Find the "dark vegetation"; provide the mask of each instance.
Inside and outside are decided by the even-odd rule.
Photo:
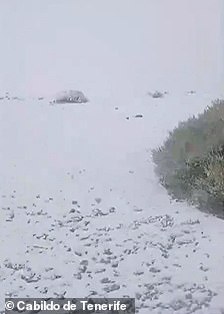
[[[187,201],[192,204],[196,205],[200,208],[224,218],[224,100],[216,100],[201,114],[196,117],[194,116],[185,122],[181,122],[169,135],[161,147],[153,151],[153,159],[156,166],[156,171],[162,184],[173,198],[180,201]]]

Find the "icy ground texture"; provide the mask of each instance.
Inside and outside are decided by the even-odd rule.
[[[186,314],[190,313],[203,314],[221,314],[224,310],[224,280],[223,276],[224,256],[224,221],[200,212],[184,204],[171,203],[166,193],[159,185],[153,171],[150,150],[161,143],[167,133],[178,121],[202,110],[210,101],[209,96],[197,94],[189,96],[184,92],[176,98],[172,93],[161,99],[153,99],[147,96],[125,103],[109,104],[93,103],[75,106],[70,105],[52,106],[45,100],[1,100],[0,113],[1,154],[0,159],[1,172],[0,181],[1,190],[0,231],[0,297],[2,310],[4,296],[17,297],[83,297],[94,296],[121,297],[126,296],[135,297],[138,313],[169,314]]]

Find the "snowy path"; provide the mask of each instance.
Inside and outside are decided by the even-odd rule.
[[[221,314],[224,310],[224,281],[222,276],[224,263],[224,221],[209,216],[183,204],[171,203],[165,191],[159,186],[153,171],[150,150],[160,144],[167,134],[167,130],[172,129],[178,121],[202,110],[211,100],[206,96],[186,96],[184,93],[180,96],[169,95],[163,99],[154,100],[147,96],[140,99],[129,99],[125,102],[91,102],[85,105],[72,106],[60,105],[51,106],[47,100],[1,101],[0,112],[0,144],[1,148],[0,163],[0,198],[1,202],[0,221],[0,296],[2,309],[4,296],[35,297],[59,296],[72,297],[103,296],[119,297],[128,296],[135,297],[139,313],[184,314],[191,313],[202,314]]]

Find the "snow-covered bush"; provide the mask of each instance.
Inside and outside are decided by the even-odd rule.
[[[197,117],[193,117],[184,122],[179,123],[178,127],[173,130],[169,135],[167,139],[161,147],[153,151],[153,159],[156,165],[156,170],[161,182],[167,189],[170,195],[174,198],[180,200],[186,200],[194,204],[206,207],[213,207],[208,209],[216,211],[218,207],[224,215],[224,100],[217,100],[201,114]]]
[[[84,94],[82,93],[84,92],[74,90],[70,90],[68,91],[64,91],[56,95],[56,96],[53,102],[58,103],[84,103],[88,102],[88,100]]]

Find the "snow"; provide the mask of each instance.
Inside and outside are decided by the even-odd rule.
[[[0,198],[1,202],[0,219],[0,309],[3,309],[4,296],[31,297],[79,297],[96,296],[119,297],[127,296],[136,297],[136,303],[139,313],[218,314],[224,311],[223,297],[224,291],[223,269],[224,261],[224,221],[201,212],[183,203],[172,202],[154,174],[154,166],[151,159],[151,150],[161,144],[171,129],[180,121],[200,112],[214,99],[222,96],[222,85],[221,61],[222,49],[220,23],[221,1],[168,1],[116,1],[46,1],[31,2],[23,0],[19,5],[16,1],[0,3],[0,35],[7,40],[1,50],[0,67],[1,98],[0,103]],[[63,90],[82,89],[90,101],[84,105],[50,104],[53,93]],[[169,92],[161,98],[153,98],[147,94],[156,90]],[[189,94],[189,90],[197,92]]]

